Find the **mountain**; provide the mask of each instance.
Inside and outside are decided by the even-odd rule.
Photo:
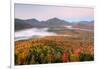
[[[24,21],[26,22],[34,26],[34,25],[41,24],[45,26],[50,25],[48,26],[53,25],[63,25],[70,24],[70,23],[60,19],[56,18],[52,18],[50,19],[46,20],[48,21],[39,21],[35,19],[29,19]]]
[[[73,27],[77,28],[90,29],[94,29],[94,21],[93,20],[91,21],[81,21],[75,24]]]
[[[56,18],[51,18],[53,19],[49,19],[44,23],[47,24],[48,26],[55,27],[61,27],[67,25],[71,24],[70,23],[66,21]]]
[[[81,21],[76,23],[72,23],[56,18],[52,18],[45,21],[38,21],[38,20],[33,18],[31,19],[24,20],[20,19],[16,19],[15,17],[15,31],[18,30],[26,29],[31,28],[35,28],[33,27],[37,28],[41,28],[45,27],[52,28],[62,28],[66,26],[71,26],[77,28],[91,29],[95,28],[94,27],[94,21]]]
[[[19,30],[24,29],[35,27],[41,28],[42,27],[61,27],[67,25],[71,24],[70,23],[60,19],[56,18],[49,19],[46,21],[39,21],[33,18],[34,19],[21,20],[23,19],[15,19],[15,30]]]
[[[70,23],[67,22],[63,20],[56,18],[52,18],[50,19],[46,20],[48,21],[39,21],[35,19],[29,19],[24,21],[28,23],[35,27],[55,27],[62,26],[70,24]]]
[[[24,21],[32,25],[40,23],[38,20],[33,18],[34,19],[28,19]]]
[[[24,20],[20,19],[15,19],[15,31],[25,29],[30,28],[34,27],[33,26],[25,22]]]

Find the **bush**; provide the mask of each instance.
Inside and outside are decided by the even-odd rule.
[[[93,61],[94,60],[94,56],[90,54],[82,53],[80,56],[80,61]]]

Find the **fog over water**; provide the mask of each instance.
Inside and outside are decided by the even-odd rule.
[[[34,37],[33,38],[37,37],[37,38],[39,37],[52,36],[58,35],[56,33],[52,32],[48,32],[48,29],[50,28],[30,28],[32,29],[28,29],[17,31],[15,33],[15,41],[27,39]]]
[[[47,36],[63,36],[74,37],[76,35],[72,36],[74,35],[62,34],[56,34],[58,33],[47,31],[50,29],[48,28],[29,28],[31,29],[26,29],[18,31],[15,32],[15,37],[14,35],[15,41],[22,40],[24,40],[34,38],[39,38]],[[66,27],[68,26],[64,26],[68,29],[70,29],[84,31],[88,31],[92,32],[94,30],[82,29],[78,28],[74,28],[71,26]],[[66,29],[66,31],[67,31],[67,30]]]

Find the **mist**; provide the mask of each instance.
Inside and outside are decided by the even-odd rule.
[[[48,36],[53,36],[58,35],[56,33],[52,32],[48,32],[48,29],[50,28],[30,28],[32,29],[28,29],[17,31],[15,33],[15,41],[27,39],[29,39],[33,37],[34,38],[38,38]]]

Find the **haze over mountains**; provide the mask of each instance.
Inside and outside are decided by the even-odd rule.
[[[51,28],[57,27],[62,28],[65,26],[71,26],[77,28],[82,28],[89,29],[93,29],[94,21],[93,20],[89,21],[80,21],[76,23],[77,22],[70,22],[56,18],[52,18],[47,20],[48,21],[40,21],[34,18],[25,20],[15,18],[15,31],[26,29],[31,28],[42,28],[46,27]]]

